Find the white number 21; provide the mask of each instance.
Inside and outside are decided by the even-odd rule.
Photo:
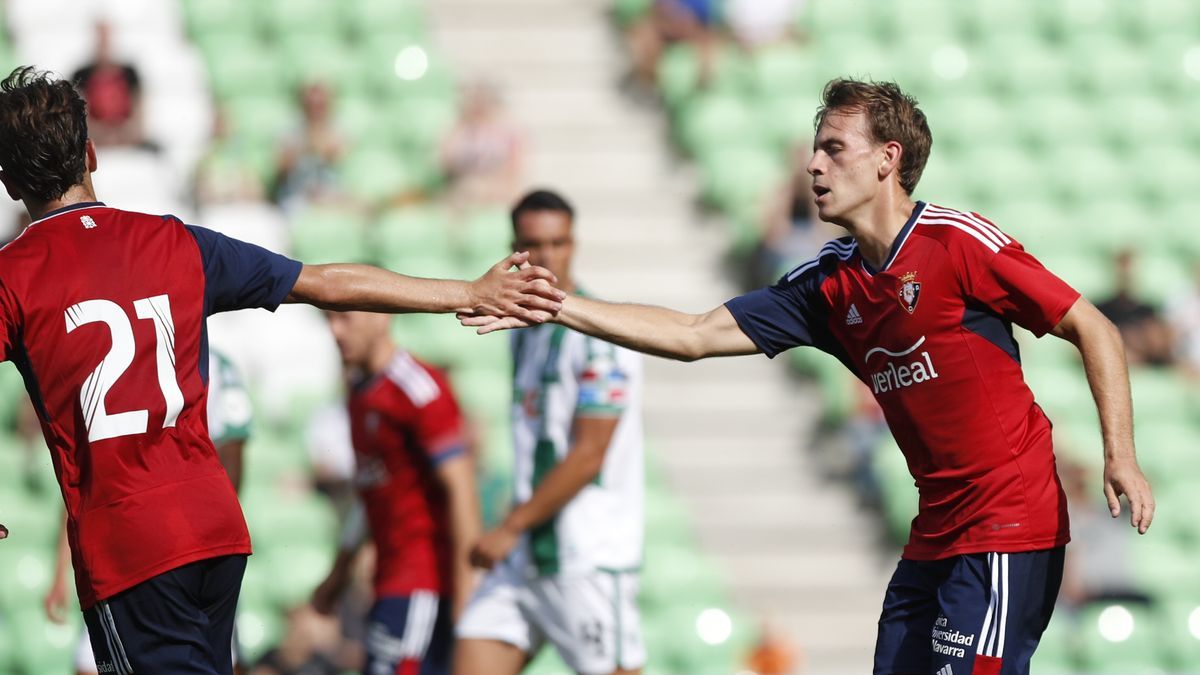
[[[146,409],[109,414],[104,403],[108,392],[131,364],[136,352],[131,320],[119,305],[109,300],[96,299],[79,302],[65,310],[66,332],[70,333],[80,326],[100,321],[108,326],[112,340],[111,349],[86,379],[79,394],[83,415],[90,442],[146,432],[148,413]],[[166,413],[163,428],[174,427],[184,401],[175,373],[175,346],[174,327],[168,296],[164,294],[137,300],[133,304],[138,319],[153,320],[156,333],[156,357],[158,382],[166,403]]]

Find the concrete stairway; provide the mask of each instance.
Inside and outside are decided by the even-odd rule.
[[[736,601],[747,616],[765,619],[800,646],[805,656],[804,673],[867,673],[887,571],[873,545],[874,527],[856,508],[848,490],[826,479],[807,448],[820,403],[814,391],[790,380],[785,366],[760,356],[685,364],[648,359],[646,423],[658,461],[692,513],[701,543],[727,571]],[[608,0],[439,0],[429,3],[438,45],[464,77],[483,77],[498,84],[513,116],[526,128],[531,144],[530,183],[562,190],[579,208],[577,278],[599,297],[661,304],[687,311],[707,311],[737,292],[720,270],[727,239],[719,223],[706,222],[693,211],[695,181],[688,167],[670,153],[662,112],[632,103],[617,86],[625,67],[624,49],[606,14]]]

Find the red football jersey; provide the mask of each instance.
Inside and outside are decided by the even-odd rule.
[[[464,452],[462,415],[444,374],[399,349],[383,372],[353,386],[349,402],[351,434],[357,461],[356,481],[377,550],[375,589],[376,597],[408,595],[419,589],[445,594],[452,590],[451,554],[445,492],[434,473],[438,464]]]
[[[163,572],[200,559],[250,552],[249,535],[234,491],[209,439],[206,417],[207,355],[205,317],[215,312],[248,307],[275,308],[290,291],[300,271],[300,264],[264,250],[167,217],[124,212],[96,202],[69,206],[33,223],[0,253],[0,356],[16,363],[38,414],[66,504],[67,528],[80,600],[84,608]]]
[[[1069,538],[1065,496],[1055,469],[1050,423],[1024,382],[1012,322],[1040,336],[1054,328],[1080,295],[1038,263],[1022,247],[981,216],[918,202],[880,271],[869,268],[851,237],[828,243],[817,258],[788,273],[777,285],[731,300],[727,306],[745,333],[770,357],[797,345],[813,345],[840,358],[873,392],[905,457],[921,496],[904,557],[918,560],[937,559],[964,553],[1035,551],[1064,544]]]

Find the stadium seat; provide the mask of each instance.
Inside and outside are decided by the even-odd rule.
[[[764,204],[771,195],[780,189],[787,177],[787,166],[778,152],[752,145],[708,150],[702,161],[703,175],[703,193],[707,201],[739,220],[756,225],[761,222]],[[762,234],[752,229],[750,241],[737,242],[734,246],[753,245]]]
[[[310,32],[289,31],[280,35],[278,39],[278,50],[281,55],[282,67],[293,89],[310,82],[323,82],[340,95],[359,94],[368,90],[369,81],[360,68],[361,60],[354,45],[327,29],[309,29]]]
[[[411,153],[436,153],[440,143],[456,121],[458,113],[458,106],[454,97],[435,93],[435,95],[403,98],[385,112],[387,122],[393,127],[389,137],[395,139],[403,148]]]
[[[1077,649],[1074,617],[1067,612],[1056,612],[1042,636],[1032,660],[1030,672],[1048,675],[1072,675],[1077,672]]]
[[[1176,598],[1168,600],[1164,605],[1162,627],[1164,631],[1165,640],[1168,644],[1169,662],[1174,668],[1185,672],[1200,662],[1200,597],[1193,597],[1187,598]]]
[[[311,264],[352,261],[366,261],[369,257],[365,239],[366,225],[361,218],[347,211],[326,207],[310,207],[305,209],[292,220],[291,226],[292,248],[297,257]]]
[[[810,147],[815,132],[814,121],[819,102],[819,95],[814,88],[808,92],[774,95],[761,100],[760,123],[770,144],[780,148]]]
[[[339,172],[343,186],[352,195],[370,204],[377,204],[394,199],[400,199],[420,194],[426,186],[429,176],[417,165],[389,149],[357,149],[342,160]]]
[[[378,34],[417,40],[427,34],[427,23],[421,5],[413,0],[344,0],[337,3],[342,13],[342,20],[351,33],[360,38]]]
[[[73,672],[74,652],[79,636],[81,615],[70,616],[68,622],[60,625],[50,622],[37,603],[15,613],[11,617],[11,628],[13,632],[13,643],[20,646],[13,655],[17,673],[62,673]]]
[[[1134,604],[1098,603],[1080,612],[1080,641],[1083,664],[1089,673],[1119,673],[1126,675],[1160,674],[1166,665],[1162,657],[1164,644],[1159,618],[1154,610]]]
[[[244,95],[287,95],[290,81],[279,53],[265,45],[253,35],[221,33],[205,37],[199,44],[208,65],[211,86],[218,99],[225,100]]]
[[[416,256],[435,258],[451,258],[450,228],[446,211],[433,206],[418,206],[393,209],[383,214],[373,227],[374,244],[382,260],[399,260]]]
[[[740,144],[754,144],[759,138],[760,128],[755,114],[749,103],[742,97],[729,94],[704,94],[696,97],[681,111],[678,128],[679,140],[686,151],[698,156],[702,154],[709,148]]]
[[[243,655],[249,662],[253,663],[282,638],[286,629],[285,620],[278,610],[272,606],[243,601],[239,605],[236,621],[238,642],[243,651]],[[244,583],[243,594],[246,588]]]
[[[251,146],[260,146],[270,151],[273,161],[280,142],[288,133],[298,128],[300,121],[299,107],[291,95],[273,94],[269,93],[262,95],[253,94],[236,96],[225,103],[224,107],[233,135]]]
[[[272,34],[281,37],[296,33],[305,34],[324,33],[336,36],[339,25],[339,9],[336,4],[323,0],[260,0],[254,4],[261,13],[263,26]]]
[[[249,32],[255,29],[257,17],[254,4],[240,0],[184,0],[183,5],[184,15],[189,33],[199,42],[204,40],[205,36],[244,32]]]

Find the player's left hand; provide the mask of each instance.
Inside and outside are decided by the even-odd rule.
[[[518,542],[520,535],[520,531],[502,525],[484,534],[471,550],[470,557],[470,562],[474,567],[490,570],[505,559]]]
[[[1155,505],[1150,485],[1133,458],[1118,460],[1109,460],[1105,462],[1104,473],[1104,492],[1113,518],[1119,517],[1121,510],[1119,496],[1125,495],[1129,504],[1131,525],[1139,530],[1139,534],[1145,534],[1150,526],[1154,515]]]
[[[484,275],[470,283],[471,305],[463,313],[500,317],[515,317],[532,324],[545,322],[557,313],[566,294],[551,285],[558,282],[556,277],[546,269],[528,264],[528,252],[518,252],[507,257],[491,267]]]
[[[9,531],[4,525],[0,524],[0,539],[4,539],[8,537]]]

